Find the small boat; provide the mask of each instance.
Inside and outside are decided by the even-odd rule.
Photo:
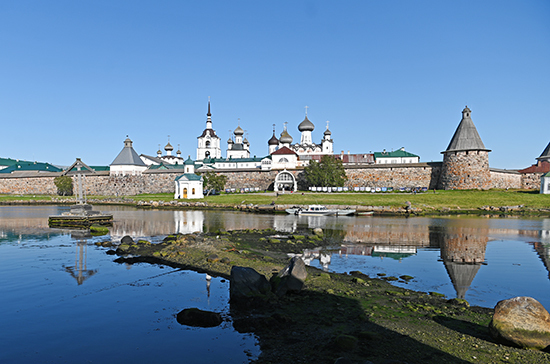
[[[309,205],[307,208],[297,207],[290,208],[285,210],[287,213],[296,215],[305,216],[320,216],[337,215],[339,210],[335,209],[329,209],[325,206],[321,205]]]
[[[335,211],[337,211],[336,215],[339,216],[346,216],[353,215],[357,212],[356,211],[355,209],[345,208],[347,209],[339,209]]]
[[[362,216],[370,216],[374,214],[374,211],[365,211],[363,212],[358,212],[357,215]]]

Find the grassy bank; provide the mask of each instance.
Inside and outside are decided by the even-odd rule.
[[[412,207],[421,209],[426,213],[432,212],[436,213],[442,210],[461,211],[478,211],[486,207],[518,207],[516,212],[545,211],[550,212],[550,195],[541,195],[538,191],[528,190],[498,190],[480,191],[476,190],[456,191],[437,190],[417,194],[409,193],[317,193],[303,192],[281,194],[267,193],[225,194],[205,197],[202,201],[211,206],[236,206],[245,204],[260,205],[267,205],[273,203],[280,205],[304,205],[315,204],[334,205],[402,207],[410,203]],[[89,200],[131,204],[141,201],[173,201],[173,195],[169,193],[164,194],[146,194],[134,196],[89,196]],[[0,203],[9,203],[15,201],[40,201],[52,203],[60,200],[58,196],[38,195],[0,195]]]

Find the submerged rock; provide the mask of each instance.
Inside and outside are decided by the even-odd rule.
[[[200,327],[214,327],[220,325],[223,321],[221,316],[219,313],[208,311],[204,311],[197,308],[190,308],[180,311],[177,315],[177,320],[180,324],[189,326]]]
[[[129,245],[134,243],[134,242],[133,238],[128,235],[124,236],[121,240],[121,244],[125,244]]]
[[[230,275],[230,301],[234,303],[252,298],[266,298],[271,291],[271,286],[266,277],[262,275],[252,268],[247,267],[233,266]]]
[[[516,297],[510,299],[499,301],[495,307],[494,315],[489,326],[490,331],[493,337],[502,341],[514,344],[520,347],[538,349],[544,349],[550,346],[550,315],[546,309],[536,300],[530,297]]]

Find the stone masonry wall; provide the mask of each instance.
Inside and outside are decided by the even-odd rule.
[[[522,179],[521,188],[526,189],[533,189],[540,190],[541,184],[541,178],[544,173],[530,173],[526,174],[522,174]]]
[[[522,179],[523,175],[516,172],[509,172],[494,170],[490,170],[492,188],[504,189],[508,188],[517,189],[523,188],[522,185]]]
[[[348,179],[345,185],[351,189],[355,187],[391,187],[395,188],[406,187],[426,187],[430,189],[436,188],[441,168],[441,163],[420,163],[412,165],[403,165],[383,166],[377,165],[357,167],[350,167],[346,168],[346,174]]]
[[[346,186],[351,189],[355,187],[426,187],[430,189],[437,188],[443,166],[441,162],[433,162],[408,165],[395,165],[381,166],[377,165],[361,166],[346,166],[347,181]],[[174,193],[174,179],[181,174],[168,171],[154,171],[135,176],[110,176],[108,172],[98,172],[94,174],[89,174],[84,177],[84,192],[88,195],[105,195],[110,196],[133,195],[144,193]],[[0,175],[0,194],[49,194],[54,195],[58,192],[53,181],[61,173],[37,173],[24,175]],[[540,189],[540,179],[541,173],[523,174],[493,170],[486,173],[490,176],[482,178],[483,185],[487,188],[529,188]],[[226,188],[253,188],[257,187],[261,190],[271,189],[276,176],[280,171],[251,171],[218,172],[228,177]],[[455,184],[463,182],[468,184],[470,180],[479,184],[480,178],[468,178],[464,176],[456,176],[448,180]],[[303,178],[303,169],[289,171],[297,178],[299,186]],[[472,171],[461,164],[455,165],[453,170]],[[76,176],[72,176],[75,195],[77,192],[78,184]]]
[[[439,187],[446,190],[451,189],[488,189],[492,188],[490,170],[489,172],[488,151],[461,151],[459,152],[445,152]]]

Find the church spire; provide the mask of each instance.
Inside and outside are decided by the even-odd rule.
[[[206,124],[206,129],[212,129],[211,111],[210,101],[210,97],[209,96],[208,105],[207,119]]]

